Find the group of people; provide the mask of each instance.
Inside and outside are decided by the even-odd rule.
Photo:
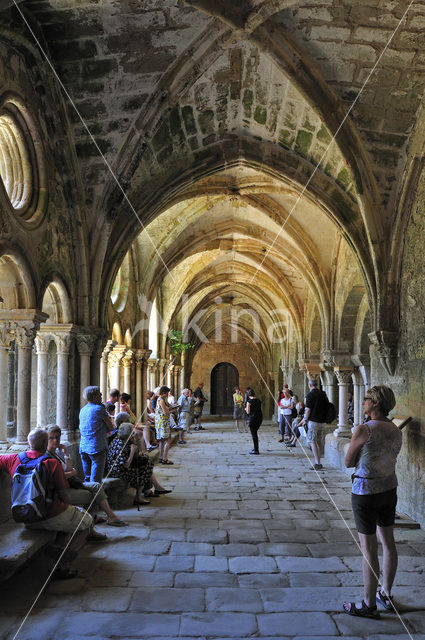
[[[233,419],[234,417],[237,433],[240,425],[241,431],[246,432],[246,424],[249,428],[253,442],[253,448],[249,453],[252,455],[259,455],[259,446],[258,431],[262,423],[263,419],[261,400],[255,396],[255,392],[251,387],[247,387],[243,397],[239,386],[234,387],[233,400],[234,406]]]
[[[291,391],[286,383],[277,397],[279,429],[280,437],[279,442],[285,442],[287,447],[295,447],[301,433],[300,429],[304,429],[306,439],[312,451],[314,459],[313,470],[322,470],[321,457],[323,442],[324,428],[328,419],[330,403],[325,392],[319,388],[317,380],[312,378],[309,382],[309,390],[303,402],[299,400],[298,396]]]
[[[83,393],[87,404],[80,410],[80,452],[85,478],[79,479],[68,451],[61,441],[61,429],[56,425],[33,429],[28,435],[29,450],[22,454],[13,453],[0,456],[0,471],[6,471],[13,477],[21,468],[43,466],[46,477],[46,510],[43,515],[25,523],[28,528],[50,530],[64,536],[72,535],[72,541],[63,554],[64,540],[48,547],[45,552],[56,562],[55,578],[69,578],[77,575],[69,566],[82,539],[101,541],[107,537],[96,531],[92,525],[103,520],[96,511],[101,510],[106,514],[106,523],[111,526],[127,526],[111,509],[101,483],[106,467],[111,477],[123,477],[136,491],[134,502],[138,507],[147,502],[146,497],[156,497],[168,492],[155,477],[151,460],[141,449],[140,441],[143,437],[143,427],[130,419],[132,414],[121,410],[113,420],[103,404],[99,387],[87,387]],[[394,608],[392,589],[397,567],[397,553],[393,532],[397,499],[396,459],[402,445],[401,432],[387,415],[395,406],[394,392],[386,385],[377,385],[367,390],[363,403],[364,414],[368,414],[368,421],[356,427],[345,460],[346,467],[356,467],[352,477],[352,505],[363,556],[364,598],[360,603],[343,602],[343,610],[349,615],[376,619],[380,617],[377,607],[377,601],[388,611]],[[168,403],[169,388],[160,386],[155,411],[155,431],[159,442],[167,440],[170,414],[178,408],[177,424],[184,423],[186,431],[190,426],[190,391],[185,388],[177,404]],[[322,393],[313,379],[309,381],[310,390],[306,397],[304,414],[300,423],[306,423],[314,455],[323,422],[326,394]],[[246,418],[253,438],[254,448],[251,453],[259,454],[257,433],[262,421],[261,403],[252,388],[248,388],[244,410],[246,416],[237,413],[239,421]],[[378,589],[379,567],[377,533],[383,548],[383,573],[381,585]],[[280,403],[287,410],[294,401],[290,402],[285,388]],[[129,409],[129,398],[120,397],[120,409]],[[235,388],[235,404],[240,405],[240,388]],[[284,417],[281,423],[281,437],[286,430],[288,422]],[[161,448],[163,461],[168,459],[166,443]],[[12,482],[12,512],[17,506]],[[82,507],[91,507],[92,515]]]

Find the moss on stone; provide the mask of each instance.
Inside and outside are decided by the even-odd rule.
[[[267,117],[267,112],[266,108],[258,105],[255,109],[254,114],[254,120],[258,123],[263,125],[266,123]]]
[[[316,136],[319,141],[328,144],[331,142],[332,138],[330,134],[324,125],[322,124]]]
[[[306,156],[310,148],[312,142],[313,134],[310,132],[301,129],[298,132],[295,143],[295,149],[301,156]]]
[[[355,222],[357,218],[357,213],[344,197],[343,194],[336,190],[331,193],[331,199],[337,210],[342,216],[344,221],[351,223]]]
[[[286,129],[281,129],[279,132],[279,145],[287,149],[291,148],[294,141],[295,136],[293,131]]]
[[[316,128],[316,126],[310,122],[308,114],[306,114],[304,118],[303,125],[302,123],[303,128],[307,130],[307,131],[314,132]]]
[[[253,97],[253,93],[250,89],[246,89],[244,93],[243,99],[242,101],[244,109],[244,113],[245,117],[250,118],[252,114]]]
[[[339,173],[337,177],[337,183],[344,187],[344,188],[348,187],[351,182],[351,175],[349,171],[345,166]]]

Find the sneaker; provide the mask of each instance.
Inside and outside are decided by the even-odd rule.
[[[321,470],[323,469],[323,465],[321,464],[314,464],[311,468],[311,470]]]
[[[259,451],[257,451],[254,449],[250,451],[249,454],[254,455],[259,455]]]

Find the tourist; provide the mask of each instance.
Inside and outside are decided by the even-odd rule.
[[[118,412],[118,408],[120,399],[120,392],[118,389],[114,388],[110,390],[109,395],[108,402],[113,404],[115,408],[115,411]]]
[[[320,463],[321,455],[321,449],[323,433],[329,406],[329,402],[326,393],[318,389],[318,383],[316,379],[309,380],[309,393],[306,395],[304,417],[300,423],[301,427],[307,425],[307,441],[310,445],[314,458],[314,464],[310,469],[317,470],[321,470],[324,466]]]
[[[89,482],[102,482],[106,459],[107,445],[108,447],[107,436],[115,427],[105,407],[102,403],[102,394],[98,386],[89,386],[84,389],[83,397],[88,403],[80,409],[79,420],[79,425],[81,437],[79,449],[84,473],[84,481]]]
[[[284,435],[286,435],[288,439],[292,436],[291,426],[292,420],[292,413],[294,406],[295,406],[289,390],[288,388],[284,388],[283,392],[283,396],[280,401],[279,406],[280,417],[279,426],[280,436],[279,442],[284,442]]]
[[[248,417],[248,424],[252,438],[254,447],[250,454],[257,455],[259,454],[258,431],[262,423],[263,416],[261,406],[261,401],[256,397],[253,389],[249,388],[247,391],[248,397],[246,406],[246,410]]]
[[[127,393],[122,393],[120,396],[120,409],[119,407],[120,412],[124,412],[128,414],[131,418],[128,422],[137,423],[137,419],[135,415],[132,411],[130,407],[129,400],[130,402],[131,396]]]
[[[203,391],[204,383],[200,382],[193,395],[195,401],[194,408],[194,418],[195,426],[194,428],[196,431],[205,429],[201,424],[201,420],[203,409],[204,404],[209,400],[204,396]]]
[[[194,414],[195,400],[193,395],[193,391],[190,387],[188,390],[189,392],[189,396],[188,396],[190,403],[190,425],[194,424]]]
[[[241,431],[246,432],[246,421],[245,414],[244,399],[241,393],[239,386],[235,386],[234,389],[233,398],[234,408],[233,417],[235,421],[236,431],[239,432],[239,424],[241,421]]]
[[[156,405],[155,418],[156,437],[159,442],[159,464],[172,465],[174,463],[168,459],[168,451],[171,443],[170,408],[167,402],[169,388],[163,385],[159,390],[159,397]]]
[[[119,425],[117,436],[111,444],[108,451],[107,462],[109,476],[120,478],[129,483],[130,486],[136,490],[135,496],[133,502],[138,508],[142,505],[150,504],[150,500],[148,500],[142,494],[156,496],[171,492],[163,488],[154,476],[153,471],[154,462],[147,455],[140,452],[137,440],[137,433],[132,423],[124,422]],[[152,487],[154,487],[154,491],[152,495]]]
[[[51,499],[45,518],[37,522],[24,525],[29,529],[40,529],[72,534],[68,545],[64,542],[67,551],[63,554],[63,548],[56,546],[49,548],[49,554],[56,558],[62,557],[53,574],[52,579],[67,579],[77,577],[78,571],[70,569],[69,563],[76,556],[76,552],[90,533],[93,521],[91,516],[83,508],[65,503],[66,491],[68,487],[62,467],[59,461],[50,457],[42,462],[46,469],[48,476],[48,483]],[[43,456],[46,452],[48,441],[48,434],[44,429],[36,428],[28,433],[28,442],[30,449],[24,453],[28,459],[35,459]],[[0,455],[0,471],[7,471],[12,478],[16,469],[21,462],[18,454]]]
[[[393,597],[391,593],[397,568],[398,558],[393,532],[397,499],[397,478],[395,472],[396,459],[402,444],[402,433],[387,416],[396,404],[394,393],[390,388],[384,385],[377,385],[367,391],[363,403],[363,409],[371,418],[367,424],[358,425],[355,429],[345,459],[346,468],[356,466],[352,478],[352,505],[363,558],[364,597],[362,603],[343,602],[343,610],[350,615],[372,618],[380,618],[376,604],[377,600],[386,610],[393,610]],[[378,547],[376,529],[383,549],[383,565],[382,588],[377,591],[379,571]]]
[[[92,506],[96,509],[99,508],[104,511],[107,517],[106,524],[117,527],[126,526],[127,523],[123,522],[114,512],[110,506],[105,492],[101,484],[94,482],[84,482],[77,477],[77,471],[73,466],[71,458],[65,445],[61,444],[61,428],[57,425],[47,425],[48,442],[47,451],[61,463],[68,486],[64,493],[64,498],[67,503],[87,508]],[[104,520],[94,514],[94,524],[100,523]],[[91,535],[93,540],[98,536],[107,537],[92,531]]]
[[[297,440],[300,436],[299,426],[302,421],[304,416],[305,406],[305,401],[297,401],[295,407],[297,412],[297,416],[292,420],[291,429],[293,434],[290,440],[286,444],[287,447],[295,447]],[[294,395],[292,400],[298,399],[298,396]]]
[[[190,433],[191,415],[191,405],[193,401],[190,397],[190,390],[186,387],[182,392],[182,393],[178,400],[179,412],[178,426],[181,428],[183,432]]]

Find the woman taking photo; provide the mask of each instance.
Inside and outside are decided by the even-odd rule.
[[[363,412],[371,417],[370,421],[355,428],[345,460],[346,467],[356,467],[352,477],[352,505],[363,558],[364,599],[361,603],[343,602],[343,610],[350,615],[376,619],[380,617],[376,604],[377,600],[385,609],[392,610],[392,598],[391,591],[397,567],[398,558],[393,533],[393,529],[397,499],[395,467],[397,456],[401,448],[402,436],[396,425],[388,419],[387,415],[394,407],[396,403],[393,391],[385,385],[377,385],[367,391],[363,403]],[[382,588],[377,591],[379,570],[378,548],[376,530],[383,548],[383,567]]]
[[[249,388],[247,392],[248,397],[246,405],[246,412],[248,416],[248,424],[251,434],[253,440],[254,448],[250,453],[251,455],[259,455],[258,430],[262,424],[263,414],[262,416],[261,402],[255,395],[254,389]]]

